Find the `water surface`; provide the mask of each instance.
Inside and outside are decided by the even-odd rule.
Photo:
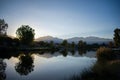
[[[83,71],[88,70],[95,64],[96,60],[95,55],[95,51],[90,51],[85,54],[79,54],[79,53],[77,50],[74,54],[74,56],[71,52],[67,52],[67,54],[66,56],[60,53],[61,52],[56,52],[53,54],[49,53],[40,54],[36,53],[24,54],[19,54],[19,56],[17,57],[12,57],[8,59],[5,59],[1,60],[1,63],[5,63],[6,65],[5,69],[1,70],[4,71],[0,74],[4,73],[2,74],[7,77],[2,78],[4,79],[2,80],[64,80],[68,79],[73,76],[78,74],[78,75],[82,73]],[[3,77],[2,75],[1,77]]]

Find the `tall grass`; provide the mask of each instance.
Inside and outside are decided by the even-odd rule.
[[[96,53],[97,58],[99,61],[103,61],[104,59],[104,61],[108,60],[112,60],[116,57],[115,56],[113,52],[110,48],[102,47],[100,47],[97,51],[97,55]]]
[[[91,71],[86,71],[81,74],[78,76],[77,75],[72,77],[71,80],[120,80],[120,60],[116,58],[116,54],[115,52],[110,49],[112,48],[101,47],[97,50],[97,54],[96,55],[98,60],[95,65],[91,68]]]

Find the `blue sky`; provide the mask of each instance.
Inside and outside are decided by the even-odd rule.
[[[120,28],[120,0],[0,0],[0,18],[5,20],[8,23],[9,27],[7,32],[9,36],[10,35],[15,36],[15,33],[18,27],[19,27],[22,25],[31,25],[29,26],[35,29],[35,30],[36,36],[35,34],[36,39],[38,37],[50,35],[51,36],[63,38],[77,37],[81,37],[94,36],[106,38],[112,38],[113,36],[113,32],[115,28]]]

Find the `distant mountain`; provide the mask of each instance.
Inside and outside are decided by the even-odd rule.
[[[91,36],[89,37],[84,37],[86,38],[82,37],[76,37],[65,39],[70,43],[75,42],[77,45],[78,41],[82,40],[83,41],[84,41],[89,44],[98,43],[99,44],[103,43],[107,43],[114,40],[110,39],[102,38]],[[47,42],[54,41],[56,43],[60,43],[64,40],[56,37],[49,36],[45,36],[43,37],[38,38],[34,41],[43,41]]]
[[[43,36],[45,37],[40,37],[34,40],[37,41],[43,41],[47,42],[54,41],[56,43],[60,43],[64,40],[62,39],[60,39],[56,37],[48,36]]]
[[[77,42],[81,40],[84,41],[89,44],[98,43],[98,44],[107,43],[114,40],[110,39],[102,38],[91,36],[89,37],[84,37],[86,38],[82,37],[75,37],[67,39],[67,40],[70,44],[72,42],[79,43]]]

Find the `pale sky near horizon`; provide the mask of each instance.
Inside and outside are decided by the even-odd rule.
[[[50,35],[50,36],[62,38],[64,39],[72,37],[82,37],[93,36],[107,38],[112,38],[113,36],[113,32],[115,28],[120,28],[120,0],[0,0],[0,19],[4,19],[9,26],[7,31],[8,35],[16,36],[15,35],[15,33],[18,27],[19,27],[22,25],[28,25],[34,29],[35,29],[36,36],[35,34],[36,39],[38,37]]]

